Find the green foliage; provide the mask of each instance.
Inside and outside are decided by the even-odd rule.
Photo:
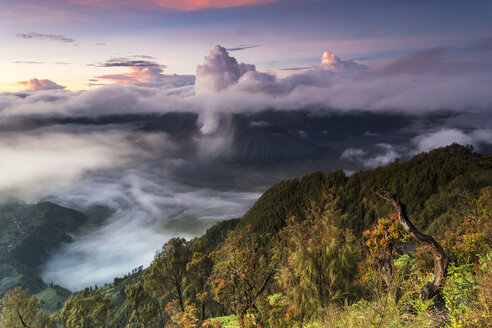
[[[330,303],[342,297],[349,288],[357,273],[357,249],[355,239],[350,232],[338,228],[333,225],[341,219],[341,212],[336,206],[336,199],[331,195],[324,194],[322,205],[312,205],[311,209],[307,214],[305,220],[294,217],[288,220],[287,226],[280,232],[280,236],[284,243],[285,259],[282,263],[276,277],[280,286],[284,289],[289,300],[295,307],[298,314],[302,317],[315,317],[319,308],[327,307]]]
[[[184,303],[186,298],[185,291],[187,280],[187,272],[186,267],[192,256],[191,249],[184,238],[173,238],[164,244],[161,250],[157,252],[151,266],[145,270],[143,275],[144,279],[144,289],[149,295],[159,301],[161,305],[165,305],[168,301],[177,299],[182,310],[184,310]]]
[[[60,316],[61,323],[67,328],[104,328],[109,326],[113,319],[112,305],[110,299],[102,295],[98,290],[90,292],[86,287],[80,294],[75,294],[70,297],[65,304]]]
[[[448,270],[448,275],[445,287],[443,289],[443,293],[447,308],[450,310],[449,316],[451,320],[449,324],[452,327],[461,327],[463,324],[463,316],[468,309],[473,305],[473,301],[476,297],[479,290],[478,283],[478,279],[475,273],[474,267],[471,263],[459,266],[451,266]]]
[[[166,310],[169,314],[171,318],[171,322],[167,324],[166,328],[197,328],[202,327],[203,322],[198,318],[199,315],[198,310],[192,302],[185,301],[184,308],[183,310],[178,300],[176,300],[171,302],[166,305]]]
[[[31,294],[27,289],[23,289],[20,287],[16,287],[6,293],[0,301],[0,326],[4,328],[16,328],[20,327],[39,328],[49,328],[56,327],[55,322],[51,316],[41,308],[36,298],[31,296]]]
[[[139,328],[156,327],[164,324],[162,317],[161,310],[157,301],[148,294],[145,290],[142,281],[135,284],[127,286],[125,290],[126,300],[125,308],[130,312],[130,316],[128,320],[127,328]]]
[[[469,205],[463,208],[469,209],[467,215],[459,226],[447,229],[441,241],[451,260],[458,265],[462,265],[468,263],[477,263],[480,257],[492,251],[492,187],[482,188],[480,196],[469,201]]]
[[[276,232],[285,226],[285,219],[294,216],[302,216],[307,208],[308,209],[313,201],[316,202],[320,200],[321,195],[332,187],[342,185],[348,180],[343,171],[336,171],[325,174],[318,172],[305,176],[299,180],[295,179],[283,181],[268,189],[243,217],[240,223],[240,226],[252,225],[254,231],[265,232]]]
[[[358,172],[348,177],[341,171],[325,173],[316,172],[302,178],[284,181],[270,188],[241,219],[219,222],[200,237],[188,242],[181,238],[173,238],[158,251],[150,268],[118,279],[94,292],[88,290],[71,296],[60,315],[63,327],[121,327],[132,328],[175,327],[227,328],[244,327],[295,327],[303,324],[307,327],[428,327],[444,324],[432,318],[433,302],[420,301],[419,288],[431,279],[433,263],[428,247],[419,247],[414,255],[411,246],[394,261],[393,282],[403,293],[397,305],[391,299],[389,285],[384,284],[382,272],[375,264],[375,256],[361,257],[364,253],[362,231],[366,230],[366,244],[373,255],[382,252],[396,256],[395,245],[409,238],[395,219],[375,219],[389,216],[390,205],[378,201],[371,193],[373,185],[399,193],[419,228],[445,236],[437,239],[443,245],[450,259],[449,277],[442,291],[450,312],[448,325],[458,327],[486,327],[492,320],[492,274],[490,268],[492,249],[492,156],[473,154],[470,148],[453,145],[416,156],[407,162],[396,161],[384,167]],[[18,205],[0,208],[0,223],[4,229],[0,233],[0,293],[18,284],[37,290],[47,286],[39,279],[39,268],[51,250],[70,238],[68,233],[87,220],[82,214],[47,203],[32,206]],[[20,304],[35,328],[41,318],[49,318],[38,301],[23,291]],[[51,302],[48,306],[53,310],[59,300],[57,286],[52,286],[37,295]],[[1,319],[12,312],[3,300]],[[17,226],[15,222],[18,218],[33,224]],[[0,320],[0,326],[10,327]]]
[[[402,269],[410,264],[412,260],[411,256],[409,254],[405,253],[406,254],[403,254],[393,261],[396,268],[401,269]]]
[[[404,162],[396,161],[386,166],[357,172],[348,177],[341,171],[331,172],[324,174],[319,172],[297,179],[282,181],[266,191],[247,213],[243,217],[240,226],[251,224],[255,231],[275,232],[285,226],[285,220],[292,216],[301,217],[310,206],[311,201],[319,201],[322,194],[333,188],[337,188],[341,199],[343,200],[342,209],[347,216],[343,226],[351,228],[355,232],[361,232],[369,227],[375,222],[377,217],[384,217],[388,215],[390,207],[374,198],[371,190],[375,186],[397,192],[402,200],[424,227],[432,225],[433,230],[442,232],[449,222],[458,222],[463,216],[459,211],[461,204],[459,195],[465,193],[472,199],[480,188],[492,184],[492,168],[489,157],[472,153],[470,148],[455,144],[450,146],[419,154]]]
[[[208,253],[218,249],[223,243],[227,237],[228,233],[232,230],[236,228],[241,219],[229,219],[231,220],[226,220],[218,222],[207,230],[204,235],[198,238],[198,239],[202,240],[205,244],[205,251]]]
[[[17,285],[27,288],[34,292],[40,291],[47,286],[40,277],[41,268],[53,251],[63,243],[71,240],[69,233],[76,231],[80,226],[87,222],[87,218],[79,212],[47,202],[32,205],[16,204],[0,205],[0,212],[0,256],[0,297],[6,291]]]
[[[257,305],[260,318],[259,322],[261,322],[265,327],[274,328],[287,328],[298,327],[300,321],[298,315],[296,314],[294,306],[290,304],[290,303],[283,294],[277,293],[268,297],[264,296],[260,299]]]
[[[222,248],[211,254],[215,262],[212,274],[210,278],[214,291],[216,299],[225,306],[238,317],[240,327],[244,327],[247,314],[251,310],[255,321],[258,322],[262,318],[258,315],[257,308],[257,304],[270,282],[274,272],[274,268],[270,266],[268,250],[262,247],[265,242],[260,239],[268,237],[262,236],[252,231],[250,226],[244,228],[231,231],[225,243]]]

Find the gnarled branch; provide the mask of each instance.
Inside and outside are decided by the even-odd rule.
[[[388,201],[396,209],[398,216],[397,218],[399,222],[410,236],[416,240],[429,246],[432,253],[434,265],[434,276],[433,281],[425,284],[421,289],[421,296],[424,301],[431,298],[438,294],[439,288],[446,277],[447,271],[448,258],[439,243],[431,236],[421,233],[412,223],[408,217],[405,205],[400,200],[397,194],[393,194],[387,191],[382,190],[378,188],[373,188],[373,193],[384,200]]]

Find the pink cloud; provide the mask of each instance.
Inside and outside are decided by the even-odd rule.
[[[193,84],[194,82],[194,77],[187,75],[170,75],[162,74],[163,70],[158,66],[141,67],[137,66],[128,66],[129,72],[97,76],[98,79],[107,80],[117,83],[124,84],[131,84],[145,86],[164,87],[176,87]]]
[[[325,51],[321,58],[321,66],[326,69],[337,72],[344,71],[365,71],[368,67],[364,65],[359,64],[350,59],[341,59],[329,51]]]
[[[18,84],[26,86],[26,90],[28,91],[49,90],[55,90],[64,89],[65,87],[58,84],[48,79],[42,79],[40,80],[36,78],[34,78],[27,81],[22,81],[18,82]]]
[[[172,9],[182,11],[190,11],[211,8],[221,8],[243,6],[257,5],[275,2],[284,1],[286,0],[70,0],[70,2],[80,5],[86,5],[106,7],[112,7],[127,6],[144,8],[149,7],[160,7],[168,9]]]

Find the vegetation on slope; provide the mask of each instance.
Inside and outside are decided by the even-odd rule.
[[[45,263],[51,252],[63,243],[71,240],[69,233],[76,231],[80,226],[87,222],[87,218],[82,213],[47,202],[30,205],[22,204],[9,204],[0,206],[0,225],[2,229],[0,233],[0,296],[14,286],[21,286],[37,293],[47,286],[40,277],[41,266]]]
[[[242,219],[221,223],[208,230],[205,235],[189,242],[176,237],[168,241],[157,254],[149,268],[97,290],[87,290],[73,295],[59,316],[53,317],[64,327],[92,327],[386,327],[489,327],[492,322],[492,214],[492,156],[475,154],[471,148],[454,145],[415,156],[407,162],[394,162],[384,167],[358,172],[348,177],[342,172],[315,173],[300,179],[281,182],[266,192]],[[420,288],[432,280],[433,263],[430,248],[417,243],[409,244],[410,238],[391,214],[394,209],[370,193],[374,186],[397,192],[407,207],[407,211],[418,228],[431,233],[447,254],[449,261],[447,275],[438,294],[430,300],[420,295]],[[5,320],[11,308],[3,305],[0,325],[7,328],[16,326]]]

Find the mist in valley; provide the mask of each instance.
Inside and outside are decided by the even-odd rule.
[[[92,222],[73,236],[73,241],[61,246],[44,266],[43,278],[73,290],[96,284],[101,285],[142,265],[149,265],[156,251],[170,238],[178,236],[190,239],[200,235],[217,221],[241,217],[266,189],[282,179],[295,178],[316,170],[324,171],[342,169],[348,174],[358,170],[371,168],[455,142],[472,145],[476,151],[492,151],[491,105],[489,60],[484,57],[481,71],[474,66],[465,71],[466,63],[452,66],[459,58],[452,48],[415,53],[379,67],[373,67],[327,54],[323,55],[320,65],[284,78],[257,71],[254,65],[239,63],[223,48],[217,45],[197,68],[196,78],[166,78],[159,72],[138,83],[107,86],[88,91],[73,92],[57,88],[0,94],[0,195],[3,201],[39,202],[48,201],[86,213]],[[491,49],[469,47],[482,56]]]

